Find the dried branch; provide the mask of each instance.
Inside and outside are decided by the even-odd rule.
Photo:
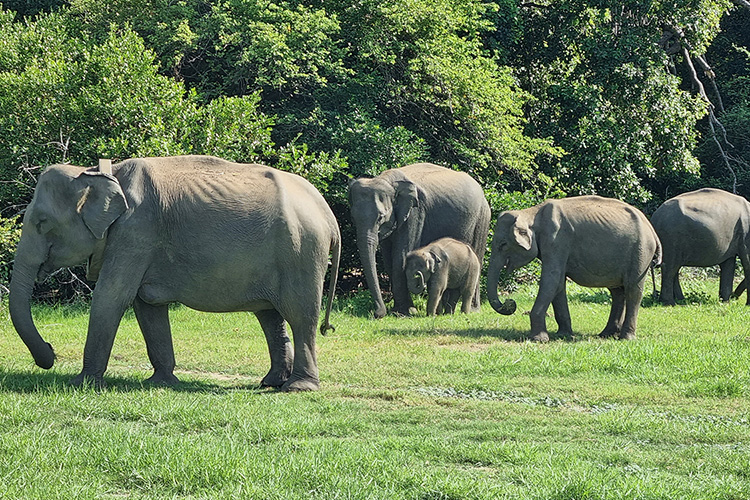
[[[673,26],[662,26],[663,33],[658,45],[669,55],[673,55],[681,51],[691,81],[701,97],[708,106],[708,120],[711,132],[711,136],[717,147],[722,160],[733,179],[732,192],[737,193],[737,175],[735,169],[731,167],[733,162],[742,166],[742,162],[728,154],[725,147],[735,148],[728,140],[726,130],[716,115],[716,109],[720,113],[724,112],[723,102],[715,78],[715,74],[703,55],[696,55],[695,59],[702,71],[703,75],[708,81],[715,96],[718,106],[714,104],[708,96],[704,85],[693,62],[692,49],[684,34],[680,29]],[[721,141],[717,131],[717,127],[721,133]],[[736,0],[747,3],[749,0]]]

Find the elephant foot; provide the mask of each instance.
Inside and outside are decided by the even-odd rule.
[[[621,333],[619,337],[620,340],[635,340],[636,337],[635,332],[630,332],[628,333]]]
[[[380,319],[386,316],[387,312],[387,311],[384,306],[383,308],[376,308],[374,312],[373,313],[374,319]]]
[[[404,310],[391,310],[391,315],[398,317],[409,317],[413,316],[417,314],[417,311],[415,307],[409,307],[408,309]]]
[[[281,392],[290,392],[313,391],[317,391],[319,388],[319,382],[317,379],[309,378],[291,378],[285,383],[281,386]]]
[[[611,327],[605,327],[605,328],[599,335],[600,338],[609,338],[618,336],[621,332],[619,330]]]
[[[179,379],[171,372],[159,372],[155,371],[153,375],[145,380],[144,382],[148,384],[159,386],[174,386],[180,383]]]
[[[290,371],[286,370],[282,371],[275,371],[272,370],[262,379],[261,383],[261,387],[266,387],[279,388],[283,386],[289,379],[290,375]]]
[[[573,331],[570,329],[559,329],[557,333],[557,337],[562,337],[569,340],[573,338]]]
[[[82,373],[75,377],[70,381],[70,385],[77,387],[84,388],[103,389],[107,387],[106,383],[101,376],[89,375]]]
[[[529,337],[529,341],[530,340],[534,342],[548,342],[549,340],[549,336],[547,332],[543,331]]]

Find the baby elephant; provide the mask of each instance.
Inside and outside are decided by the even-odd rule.
[[[405,269],[409,291],[414,294],[422,293],[426,285],[428,293],[427,315],[433,315],[437,313],[438,302],[442,304],[442,312],[453,314],[460,293],[462,304],[461,311],[466,314],[472,311],[472,299],[479,280],[481,267],[478,257],[469,245],[451,238],[441,238],[425,246],[407,253]]]

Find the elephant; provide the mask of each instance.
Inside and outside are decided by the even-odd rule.
[[[530,313],[531,329],[530,339],[536,341],[549,341],[546,323],[546,315],[549,305],[553,307],[559,335],[569,337],[573,334],[566,293],[567,277],[582,286],[609,288],[612,298],[612,307],[606,327],[600,334],[602,338],[617,336],[621,339],[634,339],[645,280],[650,268],[661,261],[661,245],[655,231],[644,214],[637,209],[619,200],[595,196],[580,196],[562,199],[548,200],[536,206],[522,210],[505,211],[498,216],[492,242],[487,281],[488,296],[491,306],[499,313],[509,315],[515,311],[516,305],[512,298],[503,303],[498,298],[498,282],[502,269],[515,270],[538,258],[542,263],[539,291]]]
[[[74,385],[89,384],[102,386],[116,332],[124,312],[132,305],[154,371],[148,382],[170,385],[178,383],[167,304],[180,303],[196,310],[211,312],[253,311],[265,333],[272,366],[260,383],[286,391],[319,389],[316,349],[316,333],[329,257],[332,262],[327,308],[320,332],[332,328],[329,319],[340,258],[341,240],[338,223],[322,195],[302,177],[258,164],[239,164],[208,156],[179,156],[175,157],[130,159],[111,166],[112,173],[69,165],[50,165],[40,176],[24,218],[10,286],[9,306],[12,323],[40,367],[50,369],[56,357],[51,345],[43,341],[33,321],[29,305],[34,283],[57,269],[88,261],[88,278],[97,282],[92,297],[81,373],[71,381]],[[292,331],[293,345],[287,333],[287,322]]]
[[[451,238],[442,238],[408,253],[406,257],[405,271],[409,291],[414,294],[420,294],[427,288],[428,294],[427,315],[433,315],[437,314],[438,304],[442,303],[442,313],[453,314],[459,294],[462,301],[461,312],[466,313],[471,313],[474,294],[479,282],[481,267],[478,257],[469,245]]]
[[[720,268],[720,278],[719,295],[722,300],[727,301],[731,295],[737,255],[740,259],[746,280],[750,274],[750,203],[744,198],[719,189],[705,188],[676,196],[664,202],[652,215],[651,221],[664,247],[663,262],[661,268],[662,282],[660,298],[664,305],[674,305],[676,301],[684,299],[679,280],[679,269],[683,266],[707,267],[718,264]],[[737,295],[745,288],[742,283],[738,288]],[[750,295],[746,302],[750,305]]]
[[[394,302],[393,313],[408,316],[413,308],[412,298],[406,284],[405,259],[408,252],[443,237],[451,237],[470,245],[481,262],[485,254],[490,220],[490,208],[481,186],[467,174],[429,163],[419,163],[384,171],[376,177],[350,180],[348,192],[352,219],[356,229],[357,246],[367,284],[375,304],[374,317],[381,318],[386,315],[386,309],[381,293],[376,265],[376,252],[379,244],[386,273],[390,278]],[[477,285],[472,303],[474,309],[479,308],[479,288]]]

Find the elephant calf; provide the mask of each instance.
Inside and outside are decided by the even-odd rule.
[[[524,210],[502,212],[498,218],[492,243],[487,285],[490,305],[501,314],[512,314],[516,307],[511,299],[502,304],[496,295],[501,269],[515,270],[538,258],[542,261],[541,277],[538,294],[530,314],[531,324],[531,340],[544,341],[549,339],[546,326],[546,312],[551,303],[559,328],[558,333],[567,336],[573,334],[566,294],[566,277],[583,286],[608,288],[612,296],[612,307],[608,322],[600,337],[618,336],[622,339],[631,339],[635,337],[637,317],[643,293],[644,281],[651,265],[658,265],[661,260],[661,245],[655,231],[642,212],[619,200],[594,196],[581,196],[549,201]]]
[[[426,286],[428,293],[427,315],[433,315],[437,313],[438,304],[442,303],[441,312],[450,314],[454,312],[459,293],[462,301],[462,313],[469,313],[472,309],[472,300],[475,290],[478,285],[481,267],[478,257],[469,245],[451,238],[441,238],[427,245],[407,253],[405,268],[408,287],[410,292],[414,294],[422,293]]]

